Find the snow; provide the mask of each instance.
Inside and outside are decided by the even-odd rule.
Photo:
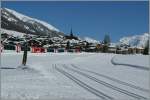
[[[79,43],[79,40],[72,39],[70,40],[71,39],[65,39],[67,40],[63,41],[67,43],[68,40],[71,44],[75,44]]]
[[[121,55],[121,58],[120,55],[116,55],[118,56],[114,56],[112,60],[114,64],[119,65],[127,65],[129,67],[142,68],[140,69],[150,70],[149,63],[149,59],[147,55],[146,57],[143,55]],[[138,63],[137,61],[138,58]],[[146,58],[148,59],[145,59]],[[144,59],[146,60],[143,60]]]
[[[28,26],[24,25],[24,26],[26,29],[30,29]]]
[[[84,40],[90,43],[100,43],[100,42],[96,40],[89,37],[84,37]]]
[[[109,47],[116,47],[118,45],[115,43],[110,43]]]
[[[134,47],[145,47],[146,43],[149,38],[149,33],[145,33],[141,35],[136,35],[128,37],[124,37],[120,39],[120,43],[122,44],[126,44],[131,46]]]
[[[5,9],[14,15],[21,20],[25,22],[31,22],[32,23],[37,22],[43,24],[43,25],[51,30],[58,31],[59,33],[59,30],[53,26],[49,24],[46,22],[33,18],[27,16],[13,10],[6,8]]]
[[[23,38],[25,34],[26,36],[26,33],[19,32],[11,30],[9,30],[1,28],[1,32],[3,33],[7,33],[9,35],[16,37]],[[31,36],[35,36],[37,35],[29,34],[27,35]]]
[[[63,38],[57,37],[52,37],[51,39],[54,41],[63,41]]]
[[[13,35],[15,37],[22,37],[26,34],[24,33],[11,30],[9,30],[1,28],[1,32],[4,33],[8,33],[6,34]]]
[[[13,21],[17,22],[18,21],[12,18],[8,18],[9,21]]]
[[[124,100],[135,100],[137,95],[140,98],[149,98],[149,71],[131,67],[119,65],[113,65],[110,60],[114,57],[122,59],[119,62],[126,62],[125,60],[129,59],[127,63],[137,65],[144,64],[144,66],[148,66],[148,56],[140,55],[121,55],[102,53],[44,53],[28,53],[28,57],[27,64],[28,69],[22,70],[17,67],[21,65],[23,52],[19,53],[6,51],[2,53],[2,67],[12,68],[16,68],[18,69],[1,69],[1,83],[2,87],[1,92],[2,98],[7,100],[14,99],[25,100],[23,99],[29,100],[34,99],[38,100],[49,99],[81,99],[85,100],[89,99],[93,99],[104,100],[100,97],[91,92],[94,89],[87,90],[80,82],[80,85],[76,82],[67,77],[62,73],[57,70],[57,68],[66,72],[70,74],[74,77],[86,84],[86,85],[95,89],[99,91],[99,92],[94,91],[97,93],[101,92],[112,98]],[[82,73],[86,74],[95,78],[99,81],[101,81],[101,84],[82,75],[75,71],[79,71]],[[124,93],[117,91],[118,88],[123,91],[124,89]],[[110,84],[107,87],[104,83]],[[113,85],[114,89],[110,88],[111,85]],[[130,96],[131,92],[133,94]],[[126,92],[130,92],[126,94]]]

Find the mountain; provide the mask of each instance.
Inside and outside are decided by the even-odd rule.
[[[19,32],[31,34],[36,35],[40,35],[44,36],[46,35],[52,37],[57,37],[64,36],[64,33],[60,32],[58,29],[51,25],[43,21],[33,18],[27,16],[22,14],[10,9],[6,8],[1,8],[1,27],[8,30],[18,31]]]
[[[1,28],[1,33],[8,33],[6,34],[11,35],[15,37],[22,37],[26,34],[24,33],[11,30],[9,30]]]
[[[84,39],[82,39],[90,43],[100,43],[100,42],[96,40],[89,37],[84,37]]]
[[[145,47],[146,43],[147,42],[149,38],[149,34],[147,33],[145,33],[141,35],[136,35],[128,37],[124,37],[119,40],[119,44],[123,44],[130,45],[132,47]]]

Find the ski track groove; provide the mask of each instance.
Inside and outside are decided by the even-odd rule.
[[[147,98],[134,93],[128,91],[120,88],[112,85],[103,81],[100,80],[94,77],[84,73],[80,71],[75,70],[66,66],[67,65],[63,65],[64,68],[72,71],[78,73],[78,74],[90,79],[100,84],[112,89],[118,91],[119,92],[127,95],[135,98],[141,100],[141,99],[144,100],[142,99],[146,100]]]
[[[105,75],[95,72],[88,70],[80,68],[73,64],[70,65],[77,69],[79,69],[83,71],[91,73],[104,78],[108,79],[120,84],[131,87],[132,88],[145,92],[149,93],[150,91],[147,89],[142,88],[138,86],[136,86],[132,84],[125,82],[119,80]]]
[[[65,71],[59,68],[55,65],[55,69],[59,72],[66,76],[67,77],[71,80],[73,81],[80,86],[93,94],[99,97],[104,100],[114,100],[114,98],[107,95],[98,90],[97,90],[83,82],[72,75]]]
[[[150,69],[149,67],[142,66],[130,64],[125,63],[121,63],[117,62],[114,60],[116,56],[115,56],[111,59],[111,63],[114,65],[121,65],[129,67],[131,67],[143,70],[149,71]]]

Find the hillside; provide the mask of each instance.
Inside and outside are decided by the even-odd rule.
[[[5,29],[10,30],[16,31],[24,33],[36,35],[40,35],[44,36],[46,35],[52,37],[57,37],[62,36],[65,34],[61,32],[58,29],[53,26],[52,25],[40,20],[33,18],[27,16],[22,14],[10,9],[6,8],[1,8],[1,12],[2,12],[1,16],[2,24],[1,22],[1,27]]]
[[[119,40],[119,43],[122,44],[130,45],[132,47],[145,47],[146,43],[147,42],[149,38],[149,34],[147,33],[145,33],[141,35],[137,35],[126,37],[124,37]]]

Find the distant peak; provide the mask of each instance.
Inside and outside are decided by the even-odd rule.
[[[124,44],[129,45],[132,47],[145,47],[145,45],[149,38],[149,34],[148,33],[144,33],[141,35],[135,35],[121,38],[119,41],[120,44]]]

